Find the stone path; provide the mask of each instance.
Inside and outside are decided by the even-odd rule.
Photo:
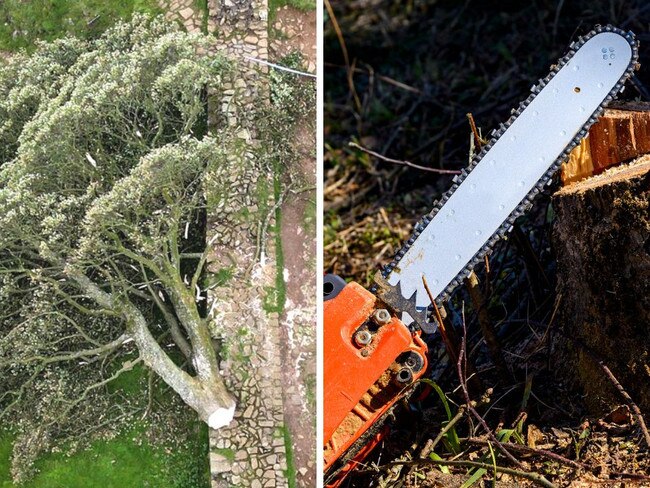
[[[244,55],[267,60],[268,50],[267,2],[246,0],[209,0],[208,32],[217,38],[215,50],[234,61],[236,73],[218,97],[221,105],[210,107],[210,130],[233,130],[241,142],[228,149],[229,166],[210,176],[215,182],[209,192],[208,238],[213,247],[208,269],[212,276],[229,277],[209,290],[208,298],[213,336],[220,339],[221,366],[226,383],[239,402],[231,426],[210,432],[210,460],[213,488],[230,487],[288,487],[283,398],[279,314],[265,311],[274,298],[268,294],[275,289],[276,269],[272,236],[265,238],[266,247],[262,253],[257,240],[260,230],[258,224],[274,204],[271,195],[268,202],[260,202],[260,187],[273,188],[272,175],[264,167],[256,153],[259,142],[255,139],[256,128],[250,114],[255,113],[254,105],[268,98],[267,67],[244,60]],[[170,18],[180,19],[189,30],[201,29],[202,23],[190,0],[171,0]]]
[[[210,130],[234,130],[240,142],[227,149],[230,164],[209,175],[215,182],[208,191],[208,236],[213,250],[208,267],[209,276],[222,278],[209,289],[208,300],[213,336],[218,339],[222,369],[226,383],[238,400],[234,421],[230,426],[210,433],[210,459],[213,488],[230,487],[288,487],[287,441],[298,447],[297,486],[315,486],[314,407],[307,404],[304,380],[311,373],[315,384],[315,311],[314,270],[299,278],[304,286],[297,297],[289,288],[287,305],[280,324],[278,314],[267,312],[276,288],[276,260],[273,236],[266,235],[264,251],[258,248],[259,222],[273,206],[273,175],[258,159],[255,121],[250,117],[260,100],[268,99],[268,67],[245,60],[246,56],[267,61],[269,54],[267,0],[208,0],[208,19],[202,19],[192,0],[161,0],[169,18],[181,21],[188,31],[197,32],[206,24],[208,32],[217,39],[215,50],[234,61],[236,72],[231,82],[227,82],[216,98],[220,105],[210,107]],[[316,256],[312,238],[303,249],[302,241],[292,236],[300,244],[296,261],[305,262]],[[268,202],[260,202],[260,186],[270,188]],[[302,220],[303,206],[294,209]],[[308,151],[314,152],[315,141],[311,141]],[[308,161],[310,171],[315,171],[315,163]],[[292,268],[292,278],[299,277]]]

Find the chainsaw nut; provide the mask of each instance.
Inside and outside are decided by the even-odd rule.
[[[380,326],[388,324],[391,320],[391,316],[389,312],[385,309],[377,309],[373,314],[373,320]]]
[[[354,340],[355,344],[359,347],[363,347],[367,345],[372,341],[372,337],[371,333],[367,330],[361,330],[357,332],[356,332],[354,336]]]

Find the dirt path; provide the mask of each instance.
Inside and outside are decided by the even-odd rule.
[[[287,302],[279,323],[283,324],[282,335],[286,347],[283,351],[283,361],[286,367],[283,372],[285,421],[291,435],[297,486],[302,487],[315,486],[316,480],[315,424],[316,368],[316,315],[315,264],[316,252],[315,229],[315,189],[311,189],[300,193],[289,195],[281,209],[282,218],[281,237],[285,266],[284,272],[287,289]],[[285,7],[278,12],[273,26],[276,38],[270,45],[270,59],[278,63],[282,57],[299,50],[305,56],[305,66],[309,72],[315,72],[316,60],[316,23],[315,12],[303,12]],[[294,167],[289,169],[294,181],[298,179],[304,188],[315,188],[316,180],[316,161],[315,157],[316,137],[314,120],[305,120],[295,135],[295,145],[300,156]]]

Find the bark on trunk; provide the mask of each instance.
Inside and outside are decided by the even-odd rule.
[[[554,205],[557,215],[554,232],[554,244],[557,257],[558,291],[562,296],[558,319],[561,330],[554,338],[554,363],[563,376],[572,378],[583,387],[588,407],[595,413],[603,412],[613,404],[621,403],[621,399],[596,362],[599,358],[609,367],[627,391],[643,410],[650,413],[650,227],[649,208],[650,186],[650,156],[644,156],[628,164],[563,188],[554,196]]]
[[[235,399],[227,390],[219,371],[211,340],[205,331],[199,317],[195,317],[198,321],[190,321],[191,312],[188,307],[178,307],[188,314],[187,321],[183,323],[192,339],[193,357],[198,374],[194,378],[177,366],[152,336],[145,318],[137,307],[128,301],[116,300],[112,294],[103,291],[86,276],[70,269],[69,276],[76,281],[82,290],[97,303],[104,308],[118,312],[123,316],[127,324],[127,333],[134,341],[145,364],[158,374],[182,399],[185,403],[197,412],[200,418],[214,429],[229,425],[234,416],[235,406]],[[210,353],[214,357],[208,357]]]

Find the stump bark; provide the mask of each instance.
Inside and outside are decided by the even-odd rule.
[[[553,239],[557,257],[558,293],[562,296],[558,314],[558,324],[561,329],[554,336],[553,357],[557,372],[580,383],[586,395],[587,406],[594,413],[604,412],[614,404],[623,403],[597,363],[598,358],[607,365],[644,412],[650,413],[650,226],[649,211],[650,189],[650,154],[564,188],[553,197],[556,216]]]

